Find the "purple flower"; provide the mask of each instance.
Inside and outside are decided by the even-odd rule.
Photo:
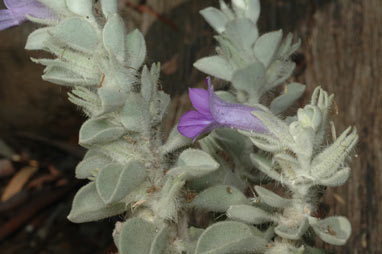
[[[37,0],[4,0],[5,6],[8,8],[5,10],[0,10],[0,31],[10,27],[18,25],[27,20],[26,17],[27,14],[35,17],[44,19],[49,18],[55,17],[51,10],[47,8],[47,7]]]
[[[223,127],[235,128],[248,131],[252,131],[264,133],[268,130],[261,121],[251,114],[252,111],[261,110],[261,109],[240,104],[234,104],[223,101],[214,93],[213,87],[210,83],[210,77],[207,78],[208,91],[204,89],[194,88],[189,88],[189,96],[193,106],[196,110],[192,110],[184,114],[180,119],[178,126],[178,131],[183,135],[189,138],[192,138],[194,142],[198,136],[204,133],[211,131],[216,128]]]

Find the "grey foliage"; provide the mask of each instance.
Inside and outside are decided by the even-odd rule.
[[[199,12],[216,32],[217,54],[199,59],[193,66],[206,73],[231,83],[228,90],[215,92],[221,99],[234,103],[240,103],[260,108],[252,113],[266,126],[268,132],[260,133],[230,129],[218,129],[198,141],[199,148],[173,128],[168,139],[164,140],[160,125],[170,103],[170,97],[159,88],[160,64],[143,65],[146,57],[146,43],[140,30],[128,31],[117,9],[117,0],[39,0],[55,13],[56,18],[48,20],[27,16],[31,21],[44,25],[29,35],[25,48],[29,50],[42,50],[51,54],[53,58],[31,59],[45,66],[42,79],[70,88],[69,100],[83,109],[88,118],[80,128],[79,143],[89,150],[75,170],[76,177],[90,181],[76,193],[68,219],[77,223],[93,221],[119,215],[123,222],[116,222],[113,238],[120,254],[200,254],[305,253],[316,254],[324,252],[307,244],[305,240],[313,232],[327,244],[344,245],[352,232],[348,219],[339,216],[322,219],[314,217],[319,196],[316,186],[341,186],[350,176],[351,170],[347,163],[358,140],[357,129],[348,128],[329,145],[326,136],[333,97],[319,87],[314,91],[310,103],[285,120],[277,116],[291,106],[306,91],[303,84],[285,81],[290,78],[295,66],[290,57],[300,45],[300,41],[294,42],[291,34],[284,36],[281,30],[260,34],[257,27],[261,3],[257,0],[232,0],[230,5],[220,0],[220,9],[209,7]],[[226,221],[212,221],[205,230],[188,226],[188,211],[196,208],[228,216]],[[258,104],[264,101],[264,95],[284,83],[284,91],[265,106]],[[262,184],[276,182],[277,192]]]

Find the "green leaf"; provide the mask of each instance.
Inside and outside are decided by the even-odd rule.
[[[287,85],[285,89],[285,93],[277,97],[272,101],[270,105],[270,109],[273,113],[277,115],[277,114],[281,113],[291,106],[301,97],[305,90],[305,85],[303,85],[299,83],[294,82],[292,83]]]
[[[224,80],[229,81],[232,79],[233,69],[227,60],[220,56],[212,56],[208,57],[205,57],[198,60],[194,63],[194,67],[199,70],[203,72],[216,77]]]
[[[299,240],[305,233],[309,227],[309,223],[308,218],[305,217],[300,220],[302,221],[293,221],[294,225],[284,224],[279,224],[275,229],[275,233],[280,236],[287,239],[295,240]]]
[[[77,73],[65,67],[67,66],[64,65],[70,65],[67,63],[62,65],[58,63],[56,64],[52,64],[48,66],[44,69],[44,74],[42,75],[42,79],[51,82],[55,84],[67,86],[93,86],[98,83],[98,80],[97,80],[92,77],[87,78],[83,76],[81,76]],[[52,60],[57,62],[60,60]]]
[[[273,216],[265,211],[259,208],[247,205],[232,205],[234,206],[230,206],[226,213],[228,218],[246,223],[247,224],[260,224],[272,221],[274,220]]]
[[[180,177],[185,180],[188,180],[206,175],[214,171],[219,168],[219,164],[207,153],[201,150],[195,149],[187,149],[181,153],[178,159],[177,166],[169,170],[168,174],[176,177]]]
[[[280,173],[279,173],[273,169],[271,160],[263,156],[258,154],[253,153],[249,155],[252,162],[255,166],[258,169],[266,175],[271,178],[277,181],[280,181],[281,177]]]
[[[141,94],[147,103],[149,103],[153,92],[154,86],[154,85],[151,78],[151,74],[148,69],[146,65],[145,65],[142,70],[141,77]]]
[[[256,25],[250,20],[246,18],[240,19],[234,19],[227,23],[224,35],[230,39],[234,44],[237,48],[242,49],[248,54],[252,54],[252,48],[255,42],[258,38],[258,31]]]
[[[100,170],[105,167],[109,164],[111,163],[111,159],[99,153],[91,156],[86,156],[77,166],[75,170],[76,178],[81,179],[86,179],[93,176],[97,175]]]
[[[79,135],[79,144],[87,146],[92,145],[97,143],[100,144],[111,142],[118,139],[125,133],[125,129],[119,126],[114,125],[106,118],[91,118],[83,123],[80,130]]]
[[[131,131],[141,132],[147,128],[149,123],[147,108],[147,104],[143,98],[140,94],[133,93],[129,93],[127,96],[126,102],[121,112],[120,119],[121,117],[121,122],[125,128]]]
[[[282,38],[282,30],[278,30],[278,31],[271,32],[264,34],[257,40],[255,46],[254,44],[254,48],[255,56],[265,65],[263,66],[268,67],[274,58],[280,45]]]
[[[146,169],[140,162],[136,161],[132,161],[125,165],[118,164],[116,163],[112,163],[101,169],[96,179],[96,185],[98,193],[101,198],[106,204],[110,204],[119,201],[125,197],[145,180],[146,176]]]
[[[45,41],[50,40],[51,38],[51,36],[49,34],[49,27],[45,27],[36,30],[29,34],[25,47],[25,49],[30,50],[40,50],[45,49]]]
[[[125,26],[122,18],[117,14],[112,15],[114,16],[109,17],[103,29],[103,40],[105,48],[119,60],[117,61],[124,62],[126,55],[126,40],[125,42],[126,37]],[[112,0],[108,1],[113,2]]]
[[[135,29],[135,30],[131,32],[127,35],[126,42],[126,48],[127,60],[128,66],[137,69],[142,65],[145,59],[146,55],[146,44],[144,38],[142,34],[139,30]]]
[[[165,227],[163,227],[156,235],[151,243],[150,254],[163,254],[163,252],[166,248],[168,244],[169,241],[168,238],[169,231],[167,226]]]
[[[90,17],[94,18],[93,15],[93,0],[66,0],[66,4],[69,10],[74,13],[88,18]]]
[[[73,202],[72,208],[68,217],[69,220],[76,223],[80,223],[94,221],[114,216],[123,213],[125,210],[125,203],[118,203],[111,205],[106,205],[99,196],[97,192],[95,183],[91,182],[80,189],[75,196]]]
[[[220,33],[224,32],[226,23],[228,22],[228,19],[226,15],[219,10],[213,7],[209,7],[200,11],[200,13],[207,22],[212,28],[219,33]]]
[[[126,221],[122,226],[122,230],[119,237],[119,247],[118,249],[120,254],[150,254],[151,244],[156,234],[156,230],[157,230],[156,226],[152,223],[140,218],[133,218]]]
[[[199,238],[195,252],[195,254],[216,254],[251,253],[262,253],[265,249],[266,241],[258,236],[254,235],[251,227],[245,224],[239,222],[227,221],[216,223],[206,229]]]
[[[228,208],[232,205],[249,204],[249,202],[243,193],[234,187],[226,185],[217,185],[209,188],[200,193],[191,203],[191,206],[206,209],[210,211],[219,212],[226,212]]]
[[[255,186],[255,189],[257,193],[263,202],[272,207],[279,208],[284,208],[288,207],[291,203],[291,200],[283,198],[273,192],[266,189],[260,186]]]
[[[343,185],[348,179],[350,175],[351,171],[352,170],[348,167],[346,167],[341,170],[340,170],[331,176],[327,178],[318,180],[319,184],[324,186],[335,187]]]
[[[109,18],[109,16],[114,14],[117,13],[118,9],[118,1],[116,0],[101,0],[101,4],[103,15],[107,18]]]
[[[311,223],[311,225],[316,234],[325,242],[334,245],[344,245],[350,237],[352,229],[351,230],[351,225],[347,218],[340,216],[332,217],[320,220],[315,223]]]
[[[68,10],[67,5],[65,0],[53,0],[55,1],[49,0],[38,0],[46,6],[55,11],[57,14],[62,15],[70,15],[70,13]]]
[[[96,48],[98,43],[98,39],[95,28],[88,22],[83,18],[78,17],[69,18],[64,20],[59,24],[51,29],[51,33],[53,37],[64,43],[68,46],[76,50],[87,53],[92,54]],[[72,0],[77,1],[79,0]]]
[[[265,76],[265,69],[263,64],[259,62],[256,62],[242,69],[237,70],[233,75],[232,82],[233,85],[236,89],[245,91],[249,96],[249,97],[257,102],[260,98],[264,91],[264,87],[266,83]]]

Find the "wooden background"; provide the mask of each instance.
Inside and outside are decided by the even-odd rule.
[[[381,72],[382,68],[382,0],[263,0],[259,29],[264,32],[281,28],[286,32],[291,32],[302,39],[303,44],[295,57],[298,67],[293,78],[306,84],[308,88],[304,99],[308,100],[315,86],[320,85],[329,92],[335,94],[336,109],[332,115],[339,133],[350,125],[356,126],[360,135],[360,141],[356,151],[358,158],[354,158],[352,164],[353,174],[350,180],[342,187],[329,190],[323,198],[330,208],[329,215],[342,215],[348,217],[354,227],[350,241],[343,247],[325,246],[336,253],[373,254],[382,254],[382,143],[382,102]],[[132,1],[120,0],[123,15],[130,27],[137,27],[143,30],[146,35],[148,50],[147,63],[162,61],[162,87],[171,94],[173,101],[165,123],[167,129],[174,124],[180,115],[191,106],[185,92],[188,86],[203,86],[204,75],[193,68],[192,63],[202,56],[213,54],[215,43],[212,38],[213,32],[197,12],[204,7],[217,4],[218,0],[162,0]],[[73,106],[66,102],[66,89],[40,81],[40,77],[42,68],[31,63],[23,48],[27,34],[36,27],[31,24],[0,32],[0,137],[16,132],[25,132],[30,134],[68,141],[75,139],[83,117]]]

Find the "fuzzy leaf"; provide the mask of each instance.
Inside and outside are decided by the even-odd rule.
[[[69,10],[78,15],[86,17],[93,17],[93,0],[66,0],[66,3]]]
[[[350,237],[351,231],[351,225],[347,218],[340,216],[330,217],[319,221],[311,225],[316,234],[320,237],[323,241],[333,245],[344,245]]]
[[[335,187],[343,185],[348,179],[350,175],[351,171],[352,170],[348,167],[343,168],[345,169],[340,170],[331,176],[325,179],[319,179],[319,184],[324,186]]]
[[[194,67],[199,70],[205,73],[216,77],[224,80],[229,81],[232,79],[233,69],[227,60],[220,56],[212,56],[208,57],[205,57],[198,60],[194,63]]]
[[[225,32],[224,33],[234,44],[237,47],[244,50],[244,52],[248,53],[252,53],[252,47],[255,42],[258,38],[258,31],[256,25],[248,19],[246,18],[242,18],[244,19],[235,19],[227,23]]]
[[[110,158],[107,157],[101,154],[95,154],[97,155],[88,156],[85,158],[77,165],[75,170],[76,178],[81,179],[86,179],[95,175],[103,168],[110,164],[111,162]]]
[[[247,224],[260,224],[268,222],[273,221],[272,215],[263,210],[259,208],[247,205],[232,205],[234,206],[230,206],[226,213],[228,218],[235,220],[237,220]]]
[[[123,223],[121,232],[119,238],[119,247],[118,249],[120,254],[150,254],[151,244],[156,234],[156,226],[152,223],[140,218],[132,218]]]
[[[88,146],[96,143],[101,144],[111,142],[121,137],[125,133],[125,129],[119,126],[114,125],[106,118],[91,118],[83,123],[80,130],[79,137],[79,143],[82,145]]]
[[[118,9],[118,1],[116,0],[101,0],[101,4],[103,15],[107,18],[112,15],[116,13],[117,13]]]
[[[239,222],[227,221],[216,223],[206,229],[199,238],[195,252],[195,254],[220,254],[243,253],[260,253],[265,250],[266,241],[258,236],[254,235],[251,227],[245,224]]]
[[[233,85],[236,89],[245,91],[251,99],[256,97],[255,101],[258,102],[258,100],[263,93],[265,82],[265,69],[263,64],[259,62],[256,62],[242,69],[237,70],[233,75],[232,82]]]
[[[95,28],[88,22],[84,18],[75,17],[69,18],[64,20],[55,27],[51,28],[51,32],[54,38],[59,40],[67,45],[72,48],[79,51],[91,54],[95,49],[98,43],[98,40]],[[72,0],[77,1],[79,0]]]
[[[309,223],[308,219],[305,217],[299,222],[294,222],[297,224],[293,225],[287,225],[279,224],[275,229],[275,233],[280,236],[287,239],[294,240],[299,240],[305,233],[309,227]]]
[[[145,59],[146,55],[146,44],[144,38],[142,34],[139,30],[135,29],[135,30],[129,33],[128,34],[126,40],[126,48],[127,60],[128,66],[137,69],[142,65]]]
[[[103,29],[103,40],[105,48],[112,54],[121,62],[125,61],[126,53],[126,40],[125,42],[126,37],[125,26],[122,18],[117,14],[112,15],[114,16],[109,17]],[[113,2],[112,0],[108,1]]]
[[[224,32],[226,23],[228,22],[228,19],[226,15],[219,10],[213,7],[209,7],[200,11],[200,13],[211,27],[215,29],[216,32],[220,33]]]
[[[154,86],[154,85],[151,78],[151,74],[148,69],[146,65],[145,65],[142,70],[141,77],[141,94],[147,103],[149,103],[153,92]]]
[[[265,65],[263,66],[268,67],[276,54],[281,42],[282,38],[282,30],[278,30],[278,31],[271,32],[264,34],[257,40],[255,46],[254,44],[254,48],[255,56]]]
[[[36,30],[29,34],[25,47],[25,49],[30,50],[41,50],[45,48],[45,41],[49,40],[52,38],[49,34],[49,27],[45,27]]]
[[[294,82],[292,83],[287,85],[285,89],[283,94],[277,97],[272,101],[270,105],[270,109],[273,113],[277,115],[281,113],[291,106],[301,97],[305,90],[305,85],[303,85],[299,83]]]
[[[69,15],[70,13],[68,10],[67,5],[65,0],[38,0],[46,6],[55,11],[57,14],[62,15]]]
[[[114,216],[123,213],[125,210],[125,203],[118,203],[111,205],[106,205],[99,196],[96,189],[95,183],[91,182],[84,186],[79,190],[75,196],[73,201],[72,208],[68,217],[69,220],[76,223],[80,223],[94,221]]]
[[[119,201],[132,191],[144,181],[146,177],[146,169],[140,162],[136,161],[130,161],[127,165],[123,165],[115,163],[112,163],[101,169],[96,179],[96,184],[97,190],[99,195],[106,204],[110,204]]]
[[[291,200],[283,198],[273,192],[266,189],[260,186],[255,186],[255,189],[257,193],[260,197],[263,202],[272,207],[279,208],[284,208],[290,205],[291,201]]]
[[[169,170],[168,174],[176,177],[180,177],[185,180],[189,180],[195,178],[201,177],[214,171],[219,168],[219,164],[207,153],[201,150],[195,149],[187,149],[181,153],[178,159],[177,167],[173,168]]]
[[[71,70],[64,67],[65,63],[64,65],[57,64],[53,64],[48,66],[44,69],[44,74],[42,75],[42,79],[46,81],[48,81],[55,84],[67,86],[93,86],[98,83],[98,80],[91,78],[93,77],[86,78]]]
[[[191,144],[192,142],[192,140],[186,137],[179,133],[179,132],[176,125],[171,131],[164,145],[160,147],[161,152],[165,153],[169,153],[174,151],[180,148]]]
[[[217,212],[225,212],[231,205],[250,204],[244,194],[234,187],[226,185],[217,185],[209,188],[200,193],[192,202],[190,205],[199,208],[208,209],[206,210]]]
[[[124,127],[129,130],[139,132],[143,130],[148,127],[148,121],[147,117],[148,117],[147,107],[146,103],[143,98],[140,94],[131,93],[127,95],[126,103],[121,112],[121,121]]]
[[[150,254],[163,254],[163,252],[166,248],[168,244],[168,235],[169,231],[167,227],[163,227],[156,235],[151,243]]]
[[[267,88],[266,86],[267,91],[272,89],[276,87],[288,79],[292,74],[295,68],[296,64],[293,62],[289,60],[285,60],[275,59],[267,69],[267,71],[266,75],[268,83]]]
[[[276,172],[272,167],[272,165],[271,160],[268,159],[258,154],[256,154],[252,153],[251,155],[250,153],[250,158],[253,164],[261,171],[266,175],[277,181],[280,181],[281,178],[280,173]]]

